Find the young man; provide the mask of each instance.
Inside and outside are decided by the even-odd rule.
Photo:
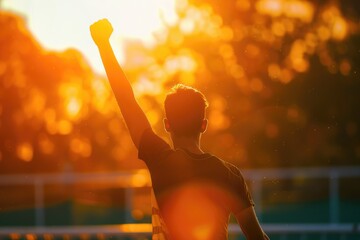
[[[164,121],[165,128],[170,134],[173,144],[173,148],[153,132],[148,120],[135,99],[132,88],[116,59],[110,44],[109,39],[113,30],[111,24],[104,18],[90,26],[91,35],[98,48],[111,86],[133,141],[139,152],[139,158],[144,160],[150,172],[153,188],[153,239],[190,240],[218,240],[227,239],[227,228],[230,214],[233,213],[247,239],[269,239],[260,226],[255,213],[252,200],[240,171],[234,166],[208,153],[204,153],[200,147],[200,135],[205,132],[207,125],[205,113],[207,102],[204,96],[198,91],[190,87],[179,85],[175,86],[167,96],[165,102],[166,119]]]

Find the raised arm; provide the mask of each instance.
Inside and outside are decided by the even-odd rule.
[[[115,56],[109,41],[109,39],[112,33],[113,29],[110,22],[107,19],[103,19],[96,22],[90,26],[90,30],[92,38],[99,50],[103,64],[105,68],[107,76],[126,124],[129,130],[132,139],[136,147],[139,148],[139,144],[141,136],[145,129],[150,128],[149,122],[144,113],[138,104],[134,96],[133,90],[130,84],[120,66]]]

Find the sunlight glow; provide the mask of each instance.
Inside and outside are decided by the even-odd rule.
[[[57,129],[59,134],[63,135],[67,135],[71,133],[73,129],[73,126],[71,122],[67,120],[61,119],[63,120],[58,121],[57,124]]]
[[[148,171],[144,170],[140,170],[138,171],[133,176],[132,174],[131,181],[131,186],[134,187],[141,187],[148,186],[150,183],[150,177],[148,173]]]
[[[308,61],[304,58],[304,57],[306,50],[306,46],[304,41],[302,40],[296,40],[293,44],[290,53],[290,58],[292,65],[293,69],[299,72],[304,72],[308,69],[309,65]]]
[[[135,224],[123,224],[119,225],[119,231],[127,233],[136,232],[151,232],[152,230],[152,226],[151,224],[137,223]]]
[[[70,147],[71,151],[83,157],[88,157],[91,155],[92,151],[92,149],[91,144],[89,140],[84,138],[76,138],[78,137],[74,138],[70,141]]]
[[[341,16],[341,12],[340,11],[337,7],[333,6],[332,6],[328,8],[322,13],[322,18],[324,22],[328,25],[329,30],[328,35],[331,35],[332,38],[339,41],[344,39],[347,35],[348,29],[348,25],[345,19]]]
[[[206,183],[200,184],[187,185],[175,191],[168,196],[170,200],[166,202],[163,208],[165,213],[163,216],[166,221],[169,231],[180,239],[196,239],[203,240],[212,239],[215,233],[217,233],[221,227],[216,224],[216,219],[220,219],[223,217],[217,204],[225,202],[226,194],[220,194],[220,190],[215,187],[210,187]],[[182,223],[181,225],[177,224],[180,222]]]
[[[80,92],[81,87],[74,84],[70,84],[66,83],[67,84],[62,84],[59,89],[59,93],[62,97],[64,100],[64,105],[65,111],[69,118],[71,119],[75,119],[79,114],[81,109],[82,103],[81,97],[79,92]]]
[[[214,131],[227,129],[230,125],[230,120],[224,113],[224,112],[226,108],[226,101],[222,98],[218,96],[212,100],[212,104],[210,106],[209,117],[208,115],[209,123],[209,131]]]
[[[68,100],[67,104],[66,109],[67,107],[67,112],[71,118],[72,118],[76,117],[79,113],[81,108],[81,101],[78,99],[74,97],[72,97]]]
[[[153,44],[156,40],[153,34],[165,27],[165,22],[172,24],[178,20],[175,11],[175,0],[138,0],[134,1],[130,0],[111,0],[105,1],[93,0],[60,1],[54,0],[2,0],[2,8],[18,12],[24,15],[29,27],[31,31],[44,47],[49,49],[62,51],[68,48],[75,48],[81,51],[87,58],[92,66],[99,72],[104,72],[97,50],[92,41],[89,32],[89,25],[102,18],[108,18],[112,23],[115,31],[111,40],[116,41],[114,48],[118,51],[123,47],[123,41],[127,39],[137,39],[148,44]]]
[[[29,118],[36,116],[36,117],[40,117],[42,113],[46,103],[46,99],[44,95],[40,90],[33,88],[30,91],[29,97],[24,105],[24,110],[23,108],[26,117]]]
[[[152,81],[145,76],[140,76],[137,82],[133,84],[134,91],[137,96],[142,94],[146,93],[154,95],[161,93],[162,91],[161,83]]]
[[[313,5],[309,2],[300,0],[261,0],[257,2],[256,7],[257,11],[263,14],[266,14],[274,17],[278,17],[284,15],[288,17],[297,18],[305,22],[309,22],[313,19],[314,9]]]
[[[26,142],[25,142],[23,143],[22,143],[17,146],[16,153],[18,157],[19,158],[24,161],[27,162],[31,161],[33,157],[33,147],[30,143]]]
[[[337,17],[334,21],[332,28],[332,37],[337,40],[342,40],[346,37],[347,33],[347,25],[346,21],[342,18],[341,17]]]

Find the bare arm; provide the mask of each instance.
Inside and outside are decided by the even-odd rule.
[[[255,213],[254,207],[248,207],[240,212],[240,213],[235,214],[237,220],[244,234],[248,240],[269,240],[268,236],[264,233],[259,223]]]
[[[99,50],[103,64],[105,68],[107,76],[126,124],[129,130],[132,140],[138,149],[141,136],[145,129],[150,128],[149,122],[144,113],[138,104],[134,96],[133,90],[130,84],[120,66],[115,56],[109,40],[113,30],[110,23],[107,19],[103,19],[96,22],[90,26],[91,35]]]

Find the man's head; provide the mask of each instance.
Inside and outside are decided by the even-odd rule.
[[[165,109],[166,118],[164,122],[166,130],[179,137],[183,136],[186,137],[191,137],[196,136],[205,131],[207,126],[207,121],[205,118],[205,111],[208,105],[207,101],[204,95],[199,91],[191,87],[180,84],[174,86],[167,95],[164,103]]]

